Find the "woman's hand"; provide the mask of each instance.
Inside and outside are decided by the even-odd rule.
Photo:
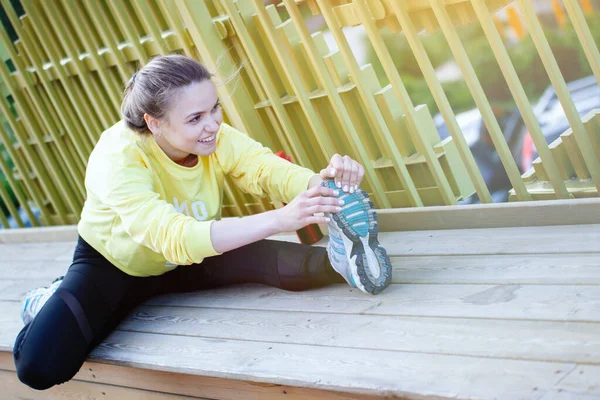
[[[352,193],[358,189],[364,176],[364,169],[358,162],[353,160],[348,156],[342,156],[336,153],[332,158],[327,168],[323,169],[320,173],[321,180],[334,179],[337,186],[345,192],[349,192]]]
[[[337,190],[330,189],[319,185],[305,191],[300,194],[291,202],[284,207],[274,211],[276,214],[277,228],[279,232],[290,232],[298,230],[311,224],[318,224],[330,222],[328,218],[324,216],[316,216],[313,214],[322,213],[336,213],[342,210],[340,206],[344,203],[333,196],[338,196]]]

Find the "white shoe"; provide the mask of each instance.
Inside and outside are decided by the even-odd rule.
[[[357,287],[365,293],[376,294],[382,291],[390,284],[392,276],[392,266],[386,251],[378,242],[378,228],[377,215],[373,204],[369,199],[368,193],[359,189],[353,193],[341,193],[336,197],[345,201],[341,212],[328,215],[331,219],[328,225],[330,238],[327,248],[330,262],[335,270],[343,276],[350,285]],[[331,180],[325,180],[322,185],[336,190],[335,183]]]
[[[25,325],[32,321],[47,301],[56,291],[62,282],[64,277],[61,276],[53,281],[49,287],[43,287],[31,290],[25,296],[23,302],[23,306],[21,314],[21,317]]]

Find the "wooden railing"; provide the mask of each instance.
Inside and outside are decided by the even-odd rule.
[[[76,223],[85,199],[84,177],[87,158],[102,131],[118,121],[122,87],[135,71],[155,55],[177,52],[197,58],[214,71],[227,121],[276,151],[282,150],[296,162],[318,171],[335,152],[349,154],[366,166],[364,186],[379,208],[413,207],[456,204],[474,194],[485,204],[493,199],[458,123],[448,97],[425,50],[420,33],[441,32],[448,43],[513,187],[512,199],[524,201],[536,198],[570,199],[584,187],[586,196],[597,196],[600,185],[600,139],[594,128],[598,121],[580,118],[530,0],[520,0],[516,3],[571,126],[560,146],[548,145],[492,15],[512,0],[285,0],[265,7],[263,0],[21,0],[25,14],[19,17],[9,0],[0,1],[18,40],[12,41],[5,29],[0,29],[0,44],[9,61],[0,65],[2,84],[0,140],[13,167],[0,156],[0,169],[28,219],[37,225],[34,213],[39,210],[41,225]],[[480,24],[541,159],[522,177],[480,81],[457,32],[457,25]],[[441,141],[428,106],[415,104],[380,34],[383,29],[405,36],[451,136]],[[596,78],[600,80],[600,54],[577,0],[563,0],[564,8],[574,26]],[[344,32],[347,28],[362,25],[390,84],[382,85],[371,64],[360,65]],[[222,215],[247,215],[278,205],[241,193],[228,181]],[[23,223],[6,189],[0,184],[0,197],[18,226]],[[312,33],[307,25],[308,13],[325,21],[322,30]],[[330,35],[338,48],[332,50],[324,36]],[[224,82],[242,66],[241,72],[229,83]],[[8,228],[7,218],[0,211],[0,223]]]

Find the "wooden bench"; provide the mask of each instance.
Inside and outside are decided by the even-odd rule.
[[[380,295],[369,296],[342,284],[295,294],[257,284],[153,298],[130,315],[95,351],[72,381],[45,392],[34,392],[20,383],[15,375],[11,349],[20,328],[20,298],[27,290],[48,283],[67,269],[77,235],[73,227],[0,232],[0,385],[2,398],[61,398],[168,399],[191,398],[220,399],[369,399],[377,397],[421,399],[456,398],[553,399],[600,398],[600,199],[579,200],[380,211],[381,238],[394,263],[394,283]],[[295,235],[281,235],[274,240],[295,240]]]

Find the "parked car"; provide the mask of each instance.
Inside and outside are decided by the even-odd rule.
[[[473,109],[456,115],[458,124],[474,157],[475,161],[490,192],[494,202],[504,202],[508,200],[508,192],[512,186],[507,175],[478,109]],[[522,128],[522,120],[519,111],[515,109],[509,112],[501,113],[497,118],[505,139],[512,150]],[[438,114],[434,118],[440,136],[442,140],[450,135],[442,116]],[[479,197],[475,194],[460,203],[464,204],[479,203]]]
[[[550,86],[546,90],[536,105],[534,111],[539,122],[544,136],[548,145],[560,137],[570,126],[558,97],[554,89]],[[594,76],[589,76],[572,82],[567,85],[570,93],[580,117],[583,117],[591,111],[600,107],[600,87]],[[538,152],[526,127],[523,124],[520,136],[520,140],[516,145],[516,151],[519,155],[519,159],[520,166],[523,171],[527,171],[532,167],[532,163],[538,156]]]
[[[478,109],[474,109],[456,115],[457,121],[473,154],[474,158],[491,193],[494,202],[508,201],[508,193],[512,186],[510,182]],[[532,167],[532,163],[538,156],[537,150],[525,125],[519,110],[515,108],[500,115],[498,121],[506,141],[521,173],[525,172]],[[551,143],[567,130],[570,126],[554,88],[550,85],[544,92],[534,107],[534,113],[541,126],[542,131],[547,143]],[[590,76],[566,84],[581,118],[592,110],[600,107],[600,87],[594,76]],[[445,139],[449,134],[447,126],[439,113],[434,119],[441,139]],[[462,203],[479,203],[478,196],[474,195]]]

